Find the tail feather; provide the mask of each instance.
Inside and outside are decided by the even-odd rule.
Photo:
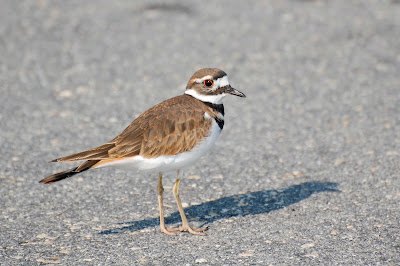
[[[91,161],[99,159],[105,159],[109,158],[108,151],[114,147],[115,147],[115,143],[107,143],[105,144],[100,146],[89,150],[78,153],[63,157],[52,160],[51,162],[73,161],[84,161],[88,160]]]
[[[76,174],[81,173],[76,171],[76,169],[79,167],[77,167],[61,172],[51,175],[39,181],[40,183],[49,184],[56,182],[61,180],[72,176]]]
[[[77,174],[90,169],[91,168],[98,162],[100,161],[96,160],[93,160],[95,161],[87,161],[85,162],[81,165],[77,167],[61,172],[51,175],[39,181],[40,183],[49,184],[59,181]]]

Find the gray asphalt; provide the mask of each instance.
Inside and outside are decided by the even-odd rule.
[[[138,265],[222,265],[367,264],[400,265],[400,4],[399,0],[325,1],[310,0],[268,1],[151,1],[24,1],[2,0],[0,11],[0,148],[0,265],[62,264],[67,265]],[[195,236],[183,233],[174,238],[161,234],[158,229],[156,186],[158,173],[143,173],[132,170],[106,169],[93,170],[55,184],[46,186],[37,182],[45,176],[72,167],[68,164],[49,164],[50,160],[102,144],[121,132],[141,112],[161,101],[182,93],[190,76],[200,67],[219,67],[228,73],[232,85],[246,94],[247,98],[228,97],[225,101],[225,129],[214,147],[200,162],[186,170],[187,178],[181,183],[181,196],[191,221],[195,226],[208,225],[207,236]],[[176,173],[167,173],[165,178],[167,223],[171,226],[179,225],[179,217],[170,191]]]

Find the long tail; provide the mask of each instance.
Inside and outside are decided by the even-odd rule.
[[[39,181],[40,183],[49,184],[59,181],[72,176],[90,169],[97,163],[100,161],[98,160],[94,160],[92,161],[87,161],[85,162],[81,165],[77,167],[61,172],[54,174],[43,179]]]

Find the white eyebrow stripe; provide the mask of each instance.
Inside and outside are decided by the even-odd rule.
[[[205,80],[211,79],[212,81],[213,77],[210,75],[206,75],[208,76],[204,76],[204,77],[200,79],[196,79],[195,82],[197,83],[201,83]]]
[[[226,75],[222,77],[217,79],[214,83],[214,85],[209,89],[215,90],[215,89],[229,85],[230,85],[229,82],[227,75]],[[212,80],[213,76],[212,78],[211,74],[200,79],[196,79],[195,82],[199,83],[203,83],[204,80],[210,79]]]

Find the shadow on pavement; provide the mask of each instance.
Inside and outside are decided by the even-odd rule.
[[[324,192],[340,192],[337,188],[338,184],[330,182],[307,182],[295,185],[286,188],[275,190],[266,190],[235,195],[221,198],[216,200],[203,203],[199,205],[195,205],[184,209],[189,221],[192,220],[206,224],[222,219],[226,219],[230,217],[251,215],[265,213],[283,208],[305,199],[315,193]],[[159,218],[153,218],[151,219],[122,223],[125,226],[100,232],[100,234],[116,234],[125,231],[135,231],[144,229],[150,227],[154,227],[159,225]],[[165,218],[166,224],[181,223],[180,217],[178,212],[174,212],[170,216]]]

